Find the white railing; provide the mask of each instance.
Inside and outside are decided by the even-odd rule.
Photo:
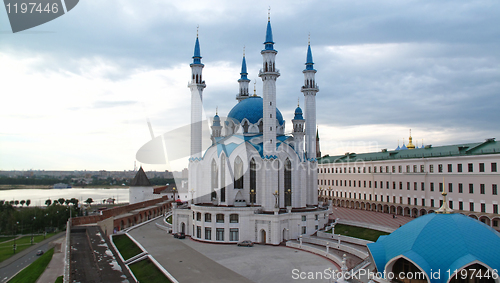
[[[328,243],[329,248],[334,249],[340,250],[347,253],[351,254],[362,259],[368,258],[369,254],[361,250],[345,245],[341,243],[339,246],[339,244],[329,240],[324,240],[316,238],[304,237],[302,239],[303,242],[323,246],[325,246],[325,250]]]

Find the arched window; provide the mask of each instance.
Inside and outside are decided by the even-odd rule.
[[[243,129],[244,133],[248,133],[248,130],[249,126],[248,121],[245,121],[243,125]]]
[[[240,157],[238,156],[237,156],[234,162],[234,188],[237,189],[243,189],[243,178],[244,180],[243,171],[243,163]]]
[[[222,154],[221,157],[221,183],[220,200],[221,202],[225,202],[225,175],[226,159],[224,154]]]
[[[285,206],[291,206],[292,204],[292,180],[291,182],[292,176],[291,178],[292,172],[292,166],[290,160],[287,158],[285,162],[284,175],[284,179],[285,199]]]
[[[218,170],[216,160],[215,162],[215,158],[212,162],[211,167],[211,184],[212,182],[211,191],[211,198],[212,200],[216,199],[216,194],[215,190],[218,186]]]
[[[259,123],[258,128],[259,126],[259,132],[262,133],[263,131],[263,123],[262,119]]]
[[[256,164],[254,159],[252,158],[250,162],[250,203],[254,204],[256,201],[256,192],[257,194],[256,187]]]

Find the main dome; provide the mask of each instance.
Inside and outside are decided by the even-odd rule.
[[[256,124],[263,116],[263,99],[258,96],[252,96],[245,99],[240,102],[233,107],[229,113],[228,117],[236,120],[241,123],[245,118],[252,124]],[[276,107],[276,118],[280,124],[278,125],[283,125],[284,121],[281,113]]]
[[[378,271],[384,271],[388,263],[401,256],[405,257],[419,266],[429,277],[431,270],[441,270],[442,276],[448,269],[452,272],[477,261],[481,262],[494,269],[500,270],[500,234],[490,227],[472,218],[459,214],[439,214],[433,213],[418,218],[406,224],[387,236],[381,236],[376,242],[367,245],[374,260]],[[439,279],[431,279],[431,283],[447,282],[448,277]]]

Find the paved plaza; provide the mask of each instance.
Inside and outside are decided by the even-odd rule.
[[[299,272],[322,272],[329,267],[335,268],[334,264],[328,260],[317,255],[281,246],[257,245],[253,247],[239,247],[235,245],[201,243],[188,238],[181,240],[173,238],[173,236],[158,228],[151,222],[129,232],[151,255],[181,283],[198,282],[208,283],[213,282],[242,282],[273,283],[306,282],[328,282],[328,280],[294,280],[292,271],[296,269],[295,273]],[[162,224],[161,218],[157,223]]]
[[[415,219],[411,217],[398,215],[394,219],[392,214],[385,213],[372,211],[363,210],[355,209],[340,207],[333,207],[332,215],[330,213],[330,219],[334,219],[338,218],[342,220],[364,223],[377,225],[396,229],[405,224]]]

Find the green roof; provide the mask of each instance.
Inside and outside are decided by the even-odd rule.
[[[434,147],[430,146],[423,148],[403,150],[391,151],[383,150],[380,152],[364,153],[360,154],[352,153],[347,153],[343,155],[335,156],[323,156],[318,160],[318,164],[333,163],[342,163],[349,162],[370,161],[395,160],[405,159],[424,158],[455,156],[469,156],[487,154],[500,154],[500,142],[495,141],[495,139],[488,139],[483,142],[452,145]]]

